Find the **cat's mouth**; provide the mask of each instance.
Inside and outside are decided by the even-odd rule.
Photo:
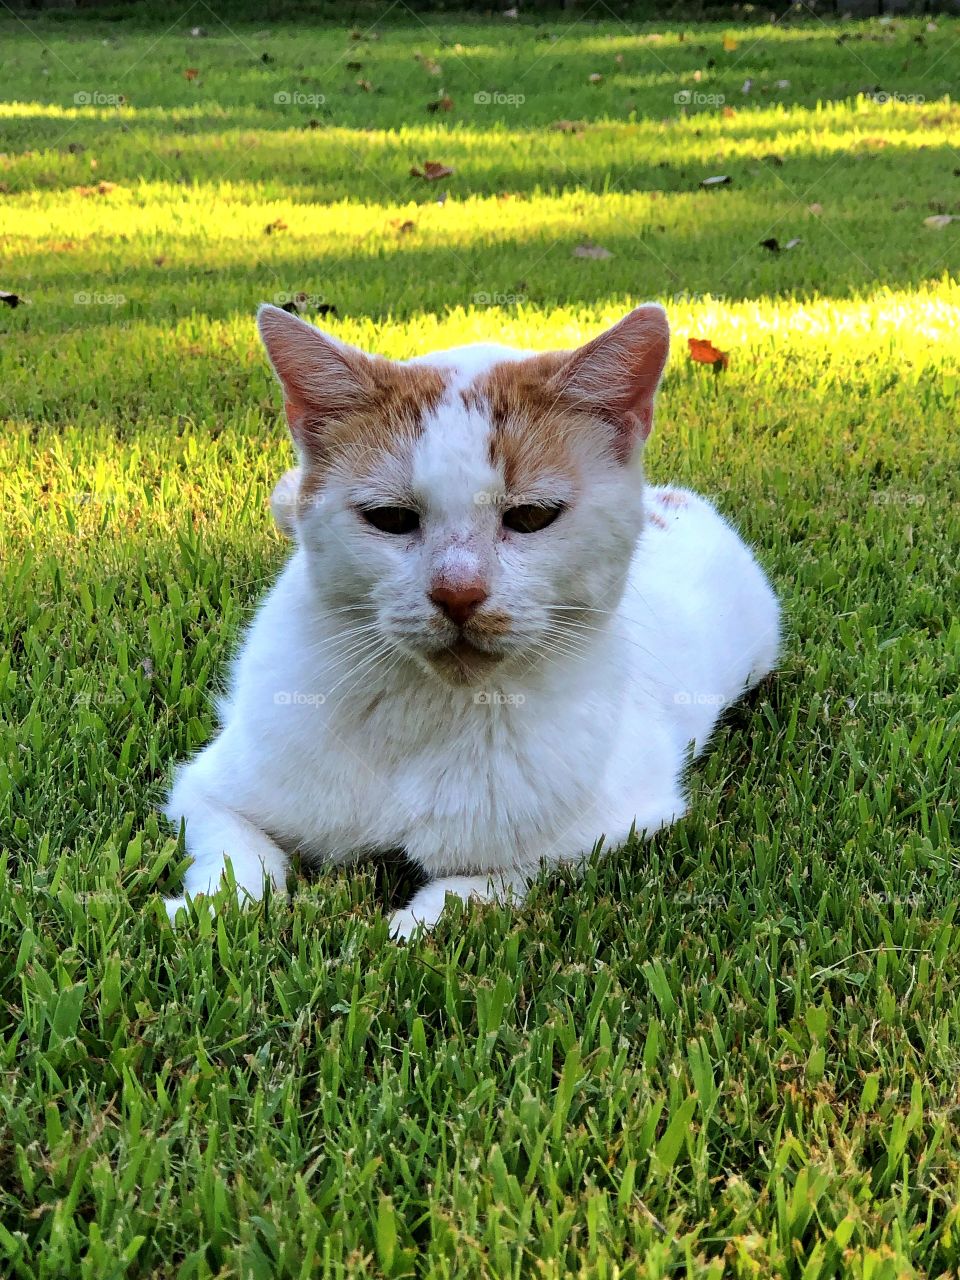
[[[463,635],[441,649],[432,651],[428,656],[429,664],[449,683],[461,685],[472,683],[484,675],[503,658],[503,654],[481,649],[473,644]]]

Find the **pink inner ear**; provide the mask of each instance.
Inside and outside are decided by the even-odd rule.
[[[258,326],[265,348],[282,387],[289,425],[295,438],[302,444],[311,426],[317,426],[354,408],[369,388],[365,355],[279,308],[264,305],[259,309]]]
[[[618,452],[628,458],[636,446],[646,440],[652,428],[655,396],[669,352],[669,327],[665,311],[655,304],[647,304],[636,309],[611,329],[573,353],[561,375],[564,392],[592,411],[607,419],[617,428],[620,444]]]

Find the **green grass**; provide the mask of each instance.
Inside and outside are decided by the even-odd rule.
[[[0,840],[7,874],[0,878],[0,1274],[21,1277],[530,1277],[948,1275],[960,1268],[960,944],[958,892],[960,220],[935,231],[923,219],[960,210],[960,109],[951,102],[957,21],[631,28],[617,22],[385,21],[376,41],[333,29],[227,29],[201,4],[170,31],[4,16],[0,121],[0,284],[30,304],[0,311]],[[648,470],[712,493],[755,544],[784,598],[789,627],[781,673],[734,713],[692,776],[693,814],[671,831],[592,866],[585,878],[544,881],[521,911],[452,909],[436,935],[404,948],[388,942],[383,907],[394,877],[370,868],[303,881],[295,899],[170,932],[159,896],[179,884],[184,854],[154,814],[170,766],[213,732],[212,697],[240,628],[286,554],[266,512],[269,488],[292,457],[252,321],[256,302],[302,291],[338,309],[335,332],[392,356],[492,335],[539,348],[577,342],[646,297],[664,301],[676,334]],[[686,337],[708,337],[732,356],[720,377],[688,360]],[[407,172],[427,159],[453,165],[452,177],[427,185]],[[723,97],[734,112],[673,102],[682,89]],[[74,104],[74,94],[126,95],[126,106]],[[478,91],[525,97],[521,105],[474,103]],[[573,257],[584,241],[609,249],[604,261]],[[770,236],[803,243],[776,255],[757,243]],[[325,97],[322,105],[274,102],[292,92]],[[878,88],[906,99],[879,104],[857,93]],[[732,187],[699,190],[710,174],[730,174]],[[585,121],[582,134],[551,129],[559,119]],[[442,88],[455,110],[427,114]]]

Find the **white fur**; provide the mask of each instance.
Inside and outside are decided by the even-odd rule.
[[[191,863],[184,886],[191,896],[216,889],[229,856],[239,890],[259,900],[266,877],[283,889],[289,852],[328,864],[401,847],[432,879],[392,922],[397,936],[437,921],[446,896],[519,899],[541,867],[580,861],[601,839],[613,849],[635,828],[646,836],[681,817],[686,807],[681,778],[690,748],[703,749],[723,708],[772,669],[779,645],[779,609],[769,584],[746,544],[704,498],[679,489],[644,489],[642,469],[596,456],[585,440],[578,466],[584,479],[578,495],[562,491],[571,482],[544,474],[542,498],[571,502],[563,517],[540,534],[502,536],[503,478],[489,460],[490,424],[458,395],[478,372],[521,353],[479,345],[420,360],[451,371],[451,391],[426,423],[411,460],[390,457],[362,484],[334,475],[319,504],[295,510],[297,547],[249,630],[234,667],[218,736],[177,774],[165,812],[176,823],[184,821]],[[431,667],[430,652],[450,642],[426,594],[437,573],[457,578],[481,575],[491,584],[488,607],[511,615],[510,633],[491,646],[501,657],[475,684],[449,684]],[[425,515],[416,544],[371,532],[357,519],[352,503],[417,501]],[[168,903],[172,917],[183,899]]]

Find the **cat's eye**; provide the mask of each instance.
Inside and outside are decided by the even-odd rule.
[[[420,514],[414,509],[398,506],[381,506],[360,509],[360,513],[364,520],[375,528],[382,532],[394,535],[405,535],[413,532],[420,527]]]
[[[507,509],[503,515],[503,523],[506,528],[519,533],[534,533],[546,528],[555,521],[564,509],[562,504],[522,504]]]

